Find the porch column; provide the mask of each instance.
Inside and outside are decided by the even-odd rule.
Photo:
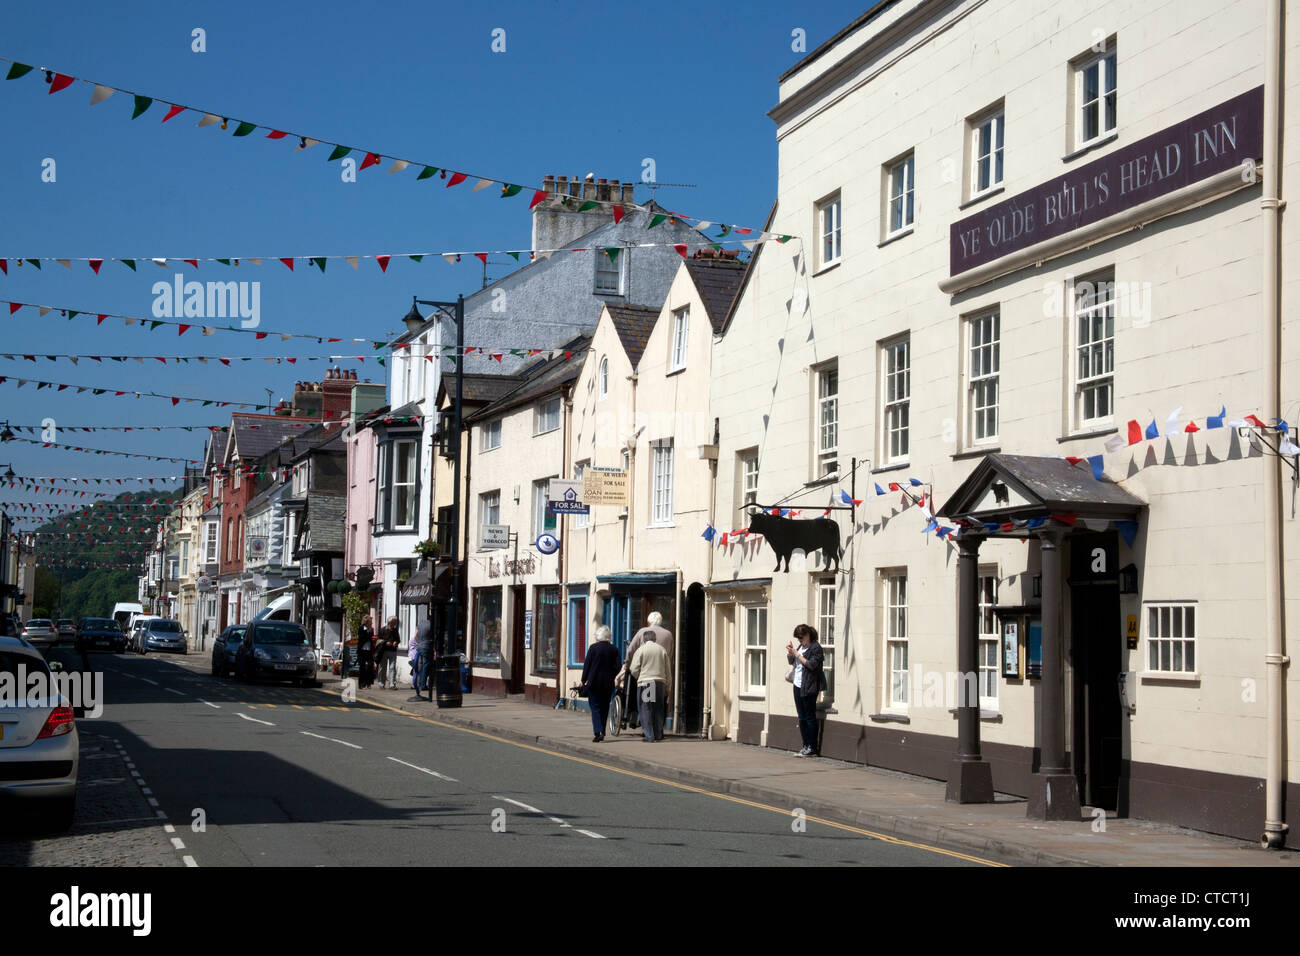
[[[982,760],[980,752],[978,638],[978,552],[984,536],[963,534],[958,540],[957,684],[960,696],[956,710],[958,725],[957,749],[950,766],[946,792],[947,802],[970,803],[994,802],[990,765]]]
[[[1040,767],[1032,782],[1027,807],[1027,816],[1034,819],[1079,821],[1081,810],[1077,782],[1065,759],[1065,731],[1062,614],[1062,566],[1060,548],[1063,535],[1059,530],[1040,531],[1042,598],[1042,671],[1040,695],[1041,716]]]

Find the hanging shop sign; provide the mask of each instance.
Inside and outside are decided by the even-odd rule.
[[[1227,170],[1240,166],[1244,182],[1254,182],[1255,161],[1261,159],[1263,147],[1263,89],[1262,85],[1185,120],[961,220],[950,225],[950,277],[1100,221]]]
[[[568,514],[589,514],[590,508],[583,500],[583,480],[556,479],[549,481],[547,508],[549,513],[557,515]]]
[[[510,530],[508,525],[482,525],[480,550],[505,549],[509,547]]]
[[[587,505],[613,505],[621,507],[627,507],[627,491],[628,477],[626,471],[616,468],[602,468],[593,466],[585,469],[583,473],[581,500]]]

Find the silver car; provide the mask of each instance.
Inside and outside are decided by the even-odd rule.
[[[35,646],[50,647],[57,643],[58,633],[52,621],[48,619],[31,619],[24,626],[20,636],[27,641]]]
[[[178,652],[183,654],[187,653],[187,640],[185,632],[176,620],[155,619],[148,622],[141,631],[142,653],[154,650],[164,650]]]
[[[16,798],[42,815],[48,824],[59,829],[70,828],[73,819],[79,759],[79,740],[71,702],[61,694],[41,653],[20,639],[0,636],[0,796]]]

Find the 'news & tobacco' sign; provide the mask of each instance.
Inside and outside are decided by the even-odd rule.
[[[1262,85],[1203,112],[950,225],[950,277],[1104,219],[1224,171],[1262,158],[1263,89]]]

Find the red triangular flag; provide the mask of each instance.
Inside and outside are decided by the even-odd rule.
[[[7,275],[7,260],[0,258],[0,271]]]
[[[191,264],[194,268],[198,269],[198,264],[196,259],[185,259],[184,262]]]
[[[97,314],[97,325],[102,324],[108,314]]]
[[[388,255],[377,255],[376,260],[382,272],[386,272],[386,269],[391,257]]]
[[[49,94],[61,91],[71,85],[75,78],[62,74],[55,74],[54,78],[50,85]]]
[[[171,401],[173,405],[174,406],[179,405],[178,404],[180,400],[178,397],[173,397],[172,396]]]
[[[1053,519],[1072,526],[1076,524],[1077,514],[1050,515]]]
[[[273,139],[279,139],[283,138],[287,135],[286,132],[277,130],[272,130],[267,136],[266,138]]]
[[[95,274],[98,274],[100,267],[103,263],[103,259],[89,259],[89,264]]]
[[[454,172],[446,184],[446,188],[449,188],[458,184],[466,180],[468,174],[456,172]]]
[[[190,324],[178,324],[178,336],[182,335],[192,327]]]
[[[15,314],[18,310],[22,308],[22,304],[15,302],[9,302],[9,310],[11,314]]]
[[[684,260],[687,255],[687,246],[684,244],[674,244],[673,247]]]
[[[1260,419],[1253,414],[1249,414],[1245,417],[1244,421],[1253,426],[1262,428],[1267,427]]]
[[[487,253],[475,253],[474,256],[482,261],[486,266],[487,262]]]
[[[1066,456],[1065,460],[1073,466],[1076,466],[1085,459],[1073,456]]]
[[[164,123],[175,116],[184,111],[185,107],[175,105],[171,105],[167,113],[163,118],[161,122]]]
[[[624,206],[616,204],[612,206],[613,215],[615,224],[619,224],[624,216]]]
[[[264,332],[255,333],[255,337],[259,340],[267,337],[268,333]]]
[[[294,268],[294,258],[281,258],[280,261],[288,267],[292,272]]]
[[[379,161],[379,154],[368,152],[362,162],[359,168],[362,171],[372,165],[376,165]]]
[[[1139,423],[1135,420],[1128,421],[1128,444],[1132,445],[1143,441],[1143,431]]]
[[[1187,424],[1184,430],[1185,433],[1194,433],[1200,430],[1193,420]]]
[[[545,190],[536,190],[529,205],[530,212],[534,207],[547,198],[548,194]]]

